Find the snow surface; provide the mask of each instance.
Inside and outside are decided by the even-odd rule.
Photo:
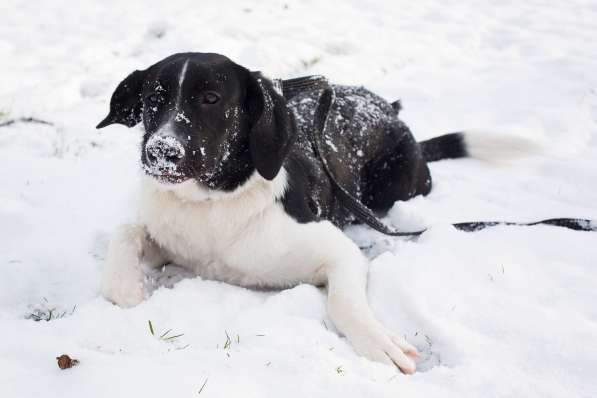
[[[597,4],[593,1],[356,1],[335,2],[231,1],[70,1],[34,2],[3,0],[0,5],[0,108],[5,118],[32,116],[53,122],[54,126],[19,123],[0,128],[0,345],[0,397],[193,397],[364,397],[416,396],[427,397],[597,397],[597,234],[575,232],[544,226],[528,228],[499,227],[472,234],[457,231],[445,224],[456,221],[501,219],[526,221],[559,216],[597,217]],[[402,117],[420,139],[459,129],[478,127],[535,140],[546,148],[543,154],[505,166],[473,160],[442,161],[432,165],[435,186],[430,196],[395,205],[388,219],[403,228],[434,225],[416,242],[385,237],[359,226],[348,231],[372,259],[368,294],[375,312],[387,326],[406,335],[422,352],[418,373],[407,377],[391,368],[359,358],[326,318],[324,292],[308,285],[280,292],[256,291],[186,276],[175,268],[153,275],[154,296],[134,309],[122,310],[99,298],[99,280],[107,242],[116,225],[135,219],[135,189],[139,178],[138,130],[116,125],[97,132],[93,127],[106,115],[111,91],[127,74],[178,51],[211,51],[226,54],[239,63],[278,78],[320,73],[337,83],[362,84],[390,100],[403,99]],[[59,371],[55,358],[64,352],[81,361],[76,368]],[[32,319],[55,308],[51,322]],[[169,329],[167,336],[184,335],[167,341],[158,337]],[[148,320],[153,322],[155,337],[149,333]]]

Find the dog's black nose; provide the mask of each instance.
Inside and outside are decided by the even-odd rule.
[[[166,163],[175,164],[179,162],[184,158],[185,152],[183,145],[173,136],[152,135],[146,143],[145,149],[147,158],[151,163],[160,163],[164,162]]]

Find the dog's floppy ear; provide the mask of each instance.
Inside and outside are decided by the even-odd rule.
[[[142,107],[142,102],[141,98],[144,79],[145,81],[146,71],[140,71],[136,70],[129,75],[118,85],[111,98],[110,103],[110,111],[106,118],[99,123],[96,128],[102,128],[115,123],[124,125],[131,128],[141,121]]]
[[[263,76],[258,72],[251,72],[248,77],[246,104],[249,115],[249,147],[252,160],[259,174],[267,180],[271,180],[277,175],[290,148],[296,136],[296,127],[294,117],[291,111],[287,108],[285,100],[281,93],[275,90],[271,81]]]

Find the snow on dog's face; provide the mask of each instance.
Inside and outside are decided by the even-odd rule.
[[[257,170],[263,178],[270,180],[277,176],[295,135],[295,123],[283,97],[274,90],[270,81],[257,72],[250,72],[221,55],[205,53],[182,53],[170,56],[143,71],[135,71],[119,84],[111,98],[109,115],[96,127],[101,128],[114,123],[123,124],[131,128],[142,120],[145,132],[141,152],[141,160],[146,173],[162,183],[177,184],[193,178],[204,189],[230,191],[242,184]]]

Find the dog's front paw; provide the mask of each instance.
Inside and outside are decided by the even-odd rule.
[[[366,328],[361,331],[349,337],[355,351],[359,354],[371,360],[391,365],[396,365],[404,374],[413,374],[416,369],[415,359],[419,357],[418,351],[414,346],[407,342],[405,338],[393,333],[389,332],[380,325]]]
[[[107,254],[101,284],[101,291],[104,297],[121,307],[132,307],[140,303],[144,298],[144,284],[143,286],[144,275],[141,264],[141,260],[146,243],[146,234],[144,228],[139,225],[123,225],[117,231],[110,243]]]
[[[142,275],[135,277],[123,277],[123,275],[114,276],[105,275],[102,281],[101,290],[103,296],[108,300],[121,307],[126,308],[132,307],[137,305],[143,301],[145,297],[144,291],[144,287],[142,279]]]

